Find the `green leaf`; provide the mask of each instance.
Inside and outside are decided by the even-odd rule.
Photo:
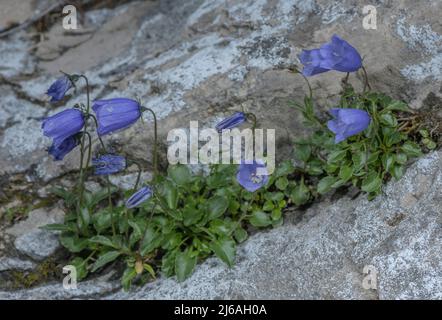
[[[334,189],[338,188],[342,186],[347,182],[341,179],[337,180],[331,187],[333,189]]]
[[[432,150],[436,148],[437,146],[437,145],[434,141],[429,138],[425,138],[421,140],[423,141],[422,142],[428,149]]]
[[[404,166],[402,165],[396,165],[392,168],[392,172],[391,173],[396,180],[398,180],[403,176],[404,172]]]
[[[154,228],[155,227],[151,225],[146,228],[146,230],[143,239],[140,245],[140,253],[143,257],[144,256],[160,246],[162,239],[159,232]]]
[[[395,111],[399,111],[410,112],[410,110],[407,105],[407,104],[401,101],[393,100],[386,108],[386,110]]]
[[[390,170],[393,165],[395,161],[395,155],[393,154],[384,154],[382,157],[382,164],[385,169],[385,171],[390,171]]]
[[[368,193],[374,192],[378,191],[381,187],[382,183],[382,179],[380,178],[376,172],[370,172],[364,180],[363,180],[361,188],[364,191]]]
[[[382,114],[381,114],[379,118],[380,118],[380,122],[385,125],[392,127],[396,127],[398,123],[397,119],[390,113],[384,113]]]
[[[54,187],[49,190],[49,191],[59,197],[64,199],[66,203],[67,206],[70,207],[74,204],[75,204],[77,197],[75,193],[67,191],[67,190],[61,187]]]
[[[134,267],[127,267],[124,272],[122,278],[121,282],[123,287],[124,291],[128,291],[131,285],[132,281],[137,275],[137,273]]]
[[[307,162],[310,157],[311,153],[311,146],[307,144],[297,144],[295,147],[294,151],[295,155],[296,158],[304,162]]]
[[[224,213],[227,209],[229,205],[229,202],[227,198],[219,196],[216,196],[209,199],[207,204],[208,208],[208,212],[209,218],[208,216],[209,221],[218,218],[224,214]]]
[[[367,160],[367,164],[371,164],[374,163],[379,160],[380,152],[381,151],[376,151],[371,153],[370,153]]]
[[[132,227],[133,231],[130,236],[129,242],[129,246],[132,246],[142,238],[143,233],[142,228],[143,226],[138,225],[136,221],[130,220],[129,219],[128,224]]]
[[[177,185],[182,186],[186,185],[192,181],[192,176],[187,166],[180,164],[178,165],[169,166],[168,170],[168,174],[169,176]]]
[[[429,138],[429,134],[427,130],[426,129],[423,129],[419,130],[420,135],[424,138]]]
[[[310,198],[310,192],[307,186],[305,186],[304,181],[300,181],[302,182],[294,188],[291,194],[291,199],[293,203],[297,206],[303,205],[303,204],[307,203]]]
[[[347,153],[347,150],[338,150],[330,153],[327,158],[327,163],[330,164],[339,164],[339,162],[345,158]]]
[[[192,252],[189,250],[185,250],[187,251],[177,253],[176,255],[175,262],[175,272],[177,276],[178,281],[180,282],[184,281],[187,277],[191,275],[195,267],[197,261],[197,257],[192,255]]]
[[[287,177],[284,176],[277,179],[275,185],[278,189],[283,191],[284,190],[286,189],[289,183]]]
[[[91,220],[91,216],[88,208],[84,207],[79,211],[81,212],[81,216],[83,224],[83,228],[84,226],[85,228],[90,225]]]
[[[75,232],[76,230],[74,226],[73,225],[65,224],[49,224],[47,225],[46,225],[39,227],[40,229],[52,231],[70,231]]]
[[[234,232],[234,236],[238,243],[242,243],[243,242],[248,238],[248,235],[247,231],[242,228],[243,227],[238,227]]]
[[[234,260],[236,252],[236,245],[234,241],[230,239],[226,238],[222,238],[211,242],[210,246],[212,250],[216,255],[218,257],[223,261],[231,268],[234,264]]]
[[[339,172],[339,178],[344,182],[346,182],[350,180],[353,174],[353,168],[347,165],[343,166],[342,166]]]
[[[412,157],[418,157],[422,155],[422,153],[420,147],[415,143],[410,141],[406,141],[402,146],[401,149],[407,156]]]
[[[79,237],[73,234],[69,233],[67,234],[63,234],[60,238],[60,240],[61,244],[71,252],[74,253],[80,252],[86,248],[87,248],[88,244],[88,239],[82,238],[77,238]]]
[[[133,233],[137,235],[137,237],[139,237],[141,238],[143,231],[142,233],[142,228],[143,226],[138,225],[138,223],[136,221],[132,220],[128,220],[128,224],[132,227],[133,231]]]
[[[395,162],[396,162],[403,165],[404,164],[406,164],[407,160],[407,155],[404,153],[397,153],[395,156]]]
[[[399,132],[395,131],[393,132],[389,132],[385,130],[383,130],[385,146],[390,147],[402,141],[403,137],[402,136]]]
[[[278,205],[278,207],[282,209],[286,207],[287,206],[287,202],[286,200],[283,200],[279,201],[277,205]]]
[[[277,191],[279,192],[271,192],[265,193],[265,199],[276,202],[282,201],[280,200],[284,199],[284,193]]]
[[[103,245],[107,247],[111,247],[117,249],[119,249],[111,239],[101,235],[97,235],[89,239],[89,242]]]
[[[112,215],[110,211],[107,209],[105,209],[98,212],[93,215],[94,225],[95,228],[98,233],[100,233],[111,226],[111,219]]]
[[[197,208],[192,204],[186,204],[184,208],[183,209],[183,224],[186,226],[190,226],[195,224],[199,222],[203,216],[204,215],[204,211]]]
[[[250,222],[253,226],[258,227],[265,227],[271,225],[271,223],[272,223],[270,218],[265,212],[261,211],[255,211],[249,219]]]
[[[176,209],[178,204],[178,192],[176,186],[172,183],[168,181],[165,181],[163,185],[162,184],[161,192],[165,199],[168,207],[171,209]]]
[[[271,212],[271,219],[274,221],[279,220],[282,216],[282,210],[279,208],[276,209]]]
[[[156,275],[154,270],[151,265],[144,263],[143,266],[146,271],[151,275],[153,279],[156,279]]]
[[[294,168],[292,163],[288,160],[283,162],[276,168],[275,173],[273,176],[277,177],[286,176],[294,172]]]
[[[337,181],[337,178],[332,176],[328,176],[321,179],[318,184],[318,193],[323,194],[327,193],[328,192],[332,189],[332,185]]]
[[[353,154],[352,159],[354,166],[353,164],[354,173],[356,173],[360,171],[365,166],[367,159],[367,153],[361,150]]]
[[[174,249],[179,246],[182,242],[182,233],[175,232],[171,232],[171,233],[166,235],[162,238],[164,238],[162,245],[162,248],[166,250]]]
[[[230,219],[227,219],[223,220],[217,219],[210,222],[210,231],[216,234],[225,235],[225,234],[229,234],[233,231],[236,226],[235,222],[234,224]]]
[[[86,277],[88,273],[87,266],[87,261],[80,257],[76,257],[71,261],[70,260],[69,265],[71,265],[75,267],[76,268],[77,276],[77,280],[81,280],[85,278]]]
[[[308,162],[306,166],[306,170],[308,174],[315,176],[321,175],[323,172],[323,166],[321,161],[319,160],[312,160]]]
[[[161,270],[164,275],[168,277],[172,276],[174,273],[175,267],[175,263],[177,251],[175,250],[171,251],[170,251],[165,254],[162,259],[162,263]]]
[[[265,211],[272,211],[274,208],[275,207],[272,201],[267,200],[264,204],[262,209]]]
[[[117,251],[109,251],[99,256],[92,268],[92,272],[94,272],[98,269],[111,262],[121,255],[121,252]]]

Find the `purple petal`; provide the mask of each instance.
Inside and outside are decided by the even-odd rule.
[[[98,100],[94,102],[93,109],[96,114],[98,123],[98,133],[100,136],[127,128],[137,121],[140,118],[141,114],[140,106],[137,101],[131,99],[121,98],[114,98],[116,99],[102,100]]]
[[[57,145],[62,143],[65,139],[77,133],[81,130],[84,125],[84,118],[83,114],[80,110],[76,109],[68,109],[63,111],[52,116],[48,117],[42,122],[43,135],[53,138],[53,142]]]

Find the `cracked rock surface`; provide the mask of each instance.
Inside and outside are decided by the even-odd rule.
[[[442,105],[442,27],[440,23],[441,0],[425,0],[418,7],[413,0],[377,1],[377,30],[365,30],[362,26],[363,13],[361,1],[293,0],[163,0],[158,1],[123,1],[115,8],[102,7],[85,10],[78,30],[68,31],[62,29],[61,19],[55,18],[42,31],[32,27],[20,30],[0,39],[0,220],[0,273],[8,269],[29,270],[39,261],[52,255],[59,246],[55,235],[41,231],[37,226],[62,218],[63,209],[60,203],[48,200],[51,186],[71,186],[79,159],[78,153],[70,153],[63,162],[53,162],[45,150],[51,142],[41,134],[41,119],[84,101],[85,91],[82,85],[61,104],[50,104],[45,92],[61,69],[70,73],[86,73],[92,86],[92,98],[137,97],[159,115],[160,140],[165,141],[169,129],[188,128],[190,120],[199,121],[200,128],[212,126],[221,118],[243,107],[259,116],[259,128],[276,128],[277,160],[288,157],[293,139],[307,133],[298,113],[289,105],[289,101],[302,99],[306,90],[303,79],[281,68],[298,63],[296,56],[301,50],[316,47],[327,40],[335,33],[346,39],[361,52],[374,90],[385,92],[410,104],[413,109]],[[280,228],[255,235],[242,246],[234,269],[229,270],[215,259],[210,259],[199,267],[193,276],[181,286],[173,279],[162,279],[130,293],[120,292],[118,283],[112,281],[90,280],[79,285],[78,291],[64,291],[59,282],[27,290],[0,292],[0,298],[182,298],[362,298],[366,299],[413,298],[441,298],[441,259],[440,152],[435,152],[421,159],[409,169],[402,181],[390,183],[376,200],[369,202],[362,197],[353,199],[326,200],[311,207],[297,224],[288,222]],[[146,114],[144,122],[106,138],[106,142],[137,159],[144,168],[144,178],[149,179],[151,166],[150,151],[153,140],[152,119]],[[51,5],[51,1],[3,0],[0,15],[0,32],[12,24],[21,23]],[[321,111],[333,107],[340,89],[340,73],[330,72],[310,79]],[[378,271],[378,290],[366,290],[361,287],[364,265],[373,265]],[[113,177],[113,183],[128,189],[135,177],[134,171]],[[362,75],[351,74],[350,81],[358,91],[362,88]],[[17,219],[7,223],[3,219],[14,211],[21,212]],[[101,181],[90,179],[87,185],[97,189]],[[163,166],[167,166],[163,149]]]

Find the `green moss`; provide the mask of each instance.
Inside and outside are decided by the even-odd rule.
[[[35,270],[30,272],[22,271],[12,271],[11,273],[13,284],[11,285],[15,288],[29,288],[38,285],[51,279],[57,277],[57,265],[54,260],[50,258],[44,261],[37,266]]]

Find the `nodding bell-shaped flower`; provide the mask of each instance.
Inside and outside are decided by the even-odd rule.
[[[95,168],[95,175],[107,175],[117,173],[125,169],[126,167],[126,160],[124,156],[116,155],[106,154],[93,159],[92,160],[92,164]]]
[[[62,143],[68,138],[78,133],[83,128],[84,124],[84,115],[80,110],[76,109],[68,109],[47,118],[43,120],[42,127],[43,133],[44,135],[53,139],[53,145],[58,146]]]
[[[56,80],[49,88],[46,93],[47,95],[51,96],[51,102],[56,102],[62,100],[69,89],[73,87],[72,83],[68,76],[64,75]]]
[[[319,49],[305,50],[299,55],[299,58],[304,67],[302,72],[304,76],[310,76],[332,70],[343,72],[353,72],[362,67],[362,59],[358,51],[347,42],[336,35],[333,35],[331,40],[332,41],[321,46]]]
[[[246,121],[246,115],[242,112],[236,112],[231,116],[226,118],[220,122],[216,125],[216,130],[219,132],[226,129],[230,129],[238,126]]]
[[[136,191],[131,197],[130,196],[126,202],[125,206],[130,209],[138,206],[142,203],[146,201],[151,197],[153,193],[152,189],[148,186],[145,186]]]
[[[95,112],[98,124],[98,133],[100,136],[104,135],[127,128],[136,122],[141,117],[141,106],[137,101],[125,98],[114,98],[116,99],[100,100],[94,101],[92,108]]]
[[[80,142],[79,140],[80,140],[76,134],[65,139],[64,141],[57,145],[53,144],[51,146],[48,150],[48,153],[53,156],[54,161],[59,161],[63,160],[64,157],[77,146],[78,146]]]
[[[261,160],[258,159],[253,161],[253,163],[248,164],[243,161],[239,166],[237,173],[237,179],[238,183],[248,191],[253,192],[266,185],[269,179],[268,174],[265,163]]]
[[[370,115],[366,111],[357,109],[346,109],[334,108],[329,111],[334,118],[334,119],[328,121],[327,125],[330,130],[335,134],[335,143],[338,143],[348,138],[349,137],[359,133],[366,129],[369,126],[371,119]]]

